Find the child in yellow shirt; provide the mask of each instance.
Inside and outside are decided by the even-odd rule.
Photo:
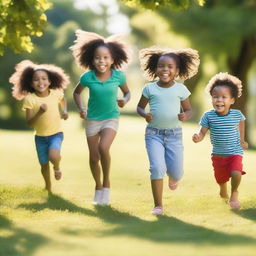
[[[11,76],[9,81],[13,84],[13,97],[19,100],[25,99],[24,100],[22,108],[26,111],[26,121],[35,131],[35,141],[38,158],[41,166],[41,172],[45,182],[45,187],[50,193],[51,189],[50,169],[49,162],[53,164],[55,179],[59,180],[62,175],[60,168],[60,162],[61,158],[60,154],[61,146],[63,139],[63,134],[61,124],[61,118],[65,120],[68,119],[67,106],[63,91],[69,82],[69,78],[61,68],[49,64],[37,65],[28,60],[25,60],[16,65],[14,74]]]

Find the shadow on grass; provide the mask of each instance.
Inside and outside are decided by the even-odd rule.
[[[108,231],[104,231],[102,235],[112,235],[110,236],[126,235],[151,240],[155,242],[168,243],[190,243],[220,245],[228,245],[255,244],[256,240],[248,236],[229,234],[184,222],[174,217],[163,216],[159,216],[156,221],[146,221],[131,215],[129,213],[121,212],[109,206],[105,207],[96,207],[97,214],[102,220],[115,226],[115,228]]]
[[[0,242],[0,255],[3,256],[26,256],[33,255],[34,251],[40,246],[44,245],[48,240],[48,239],[38,234],[30,232],[28,230],[21,228],[15,227],[11,221],[4,216],[0,215],[0,225],[1,229]]]
[[[233,212],[240,216],[247,219],[251,220],[256,221],[256,208],[247,208],[249,209],[245,209],[243,210],[244,209],[237,211],[235,211]]]
[[[33,212],[41,211],[48,208],[54,210],[67,211],[73,213],[80,213],[87,216],[92,216],[100,219],[108,224],[113,224],[113,228],[109,230],[100,232],[97,231],[97,235],[104,236],[113,236],[126,235],[161,243],[184,243],[220,245],[232,245],[255,244],[256,240],[248,236],[229,234],[184,222],[174,217],[162,216],[158,217],[156,221],[148,221],[144,220],[125,212],[122,212],[110,206],[96,206],[94,211],[82,208],[67,200],[57,195],[50,194],[46,202],[40,203],[21,204],[20,206]],[[76,231],[72,230],[71,233],[67,230],[63,231],[65,233],[73,234],[75,237],[81,233],[81,229]]]
[[[47,209],[63,211],[67,211],[73,213],[79,213],[90,216],[95,216],[95,212],[78,206],[75,204],[57,195],[49,193],[48,196],[47,201],[41,203],[37,203],[21,204],[18,206],[24,208],[33,212],[41,211],[42,210]]]

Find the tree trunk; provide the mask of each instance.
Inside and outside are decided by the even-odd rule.
[[[242,113],[246,116],[247,116],[247,103],[249,98],[247,81],[248,73],[253,62],[256,56],[256,38],[255,40],[254,36],[243,41],[241,45],[240,51],[238,54],[236,59],[228,59],[228,64],[230,71],[231,74],[236,76],[237,77],[241,80],[243,85],[242,96],[238,99],[237,99],[235,105],[234,103],[234,108],[241,110]],[[250,141],[249,132],[248,122],[246,122],[246,131],[245,135],[246,139],[250,145]]]

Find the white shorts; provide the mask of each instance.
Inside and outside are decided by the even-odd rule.
[[[118,130],[119,123],[119,119],[117,118],[113,119],[110,119],[98,121],[99,120],[89,120],[87,119],[85,123],[86,136],[88,137],[96,135],[100,133],[103,129],[108,128],[112,129],[116,131]]]

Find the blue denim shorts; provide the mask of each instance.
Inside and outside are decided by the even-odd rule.
[[[35,141],[37,153],[40,164],[45,164],[49,162],[49,149],[53,148],[58,150],[59,151],[61,150],[61,146],[63,139],[63,132],[60,132],[50,136],[39,136],[35,135]]]
[[[150,164],[150,180],[163,179],[166,173],[171,178],[174,180],[180,180],[183,175],[183,153],[182,132],[182,128],[168,129],[159,129],[148,127],[147,126],[145,134],[145,139],[146,147]]]

